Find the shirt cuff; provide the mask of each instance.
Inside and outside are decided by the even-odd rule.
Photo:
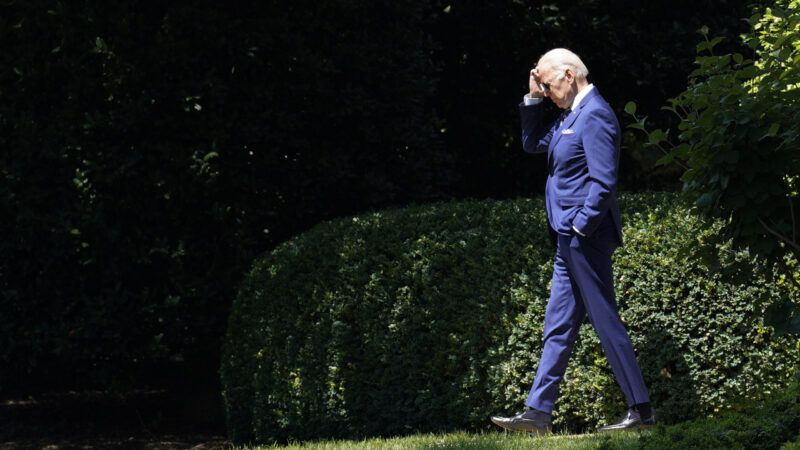
[[[573,231],[582,237],[586,237],[586,235],[580,231],[574,226],[572,226]]]
[[[530,96],[530,94],[526,94],[523,99],[525,106],[535,105],[541,103],[543,99],[541,98],[535,98]]]

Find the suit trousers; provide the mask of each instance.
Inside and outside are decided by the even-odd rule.
[[[649,401],[649,395],[639,368],[631,341],[618,313],[614,292],[611,256],[617,245],[616,228],[608,215],[592,236],[586,238],[575,235],[558,235],[550,298],[546,307],[543,340],[543,350],[535,378],[525,405],[551,414],[558,395],[559,384],[563,377],[583,320],[586,314],[598,335],[607,358],[629,406]]]

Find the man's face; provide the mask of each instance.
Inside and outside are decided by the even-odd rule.
[[[571,81],[574,77],[569,68],[564,72],[555,71],[548,67],[539,70],[541,82],[545,87],[544,93],[548,97],[561,109],[565,109],[570,106],[574,95],[571,86]]]

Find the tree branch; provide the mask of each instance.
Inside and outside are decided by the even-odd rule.
[[[673,159],[673,162],[681,167],[685,170],[688,170],[689,168],[688,166],[684,164],[678,159]],[[665,154],[665,155],[670,153],[669,152],[661,146],[660,143],[654,144],[654,145]],[[672,145],[671,142],[670,145]],[[674,145],[673,148],[675,147]]]
[[[787,196],[787,200],[789,203],[791,217],[792,225],[792,239],[795,243],[796,241],[796,224],[794,211],[793,204],[791,196]]]
[[[769,227],[759,216],[757,219],[764,229],[785,243],[793,248],[795,253],[800,253],[800,246],[793,240],[792,240]]]

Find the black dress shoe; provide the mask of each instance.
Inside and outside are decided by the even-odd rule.
[[[549,414],[534,409],[530,409],[511,417],[492,416],[490,419],[493,423],[507,430],[513,431],[526,432],[532,435],[540,435],[550,433],[552,428],[551,419]]]
[[[601,432],[619,430],[628,430],[649,426],[655,424],[655,415],[651,410],[649,417],[643,418],[640,413],[640,412],[631,407],[621,421],[615,424],[604,426],[597,430]]]

